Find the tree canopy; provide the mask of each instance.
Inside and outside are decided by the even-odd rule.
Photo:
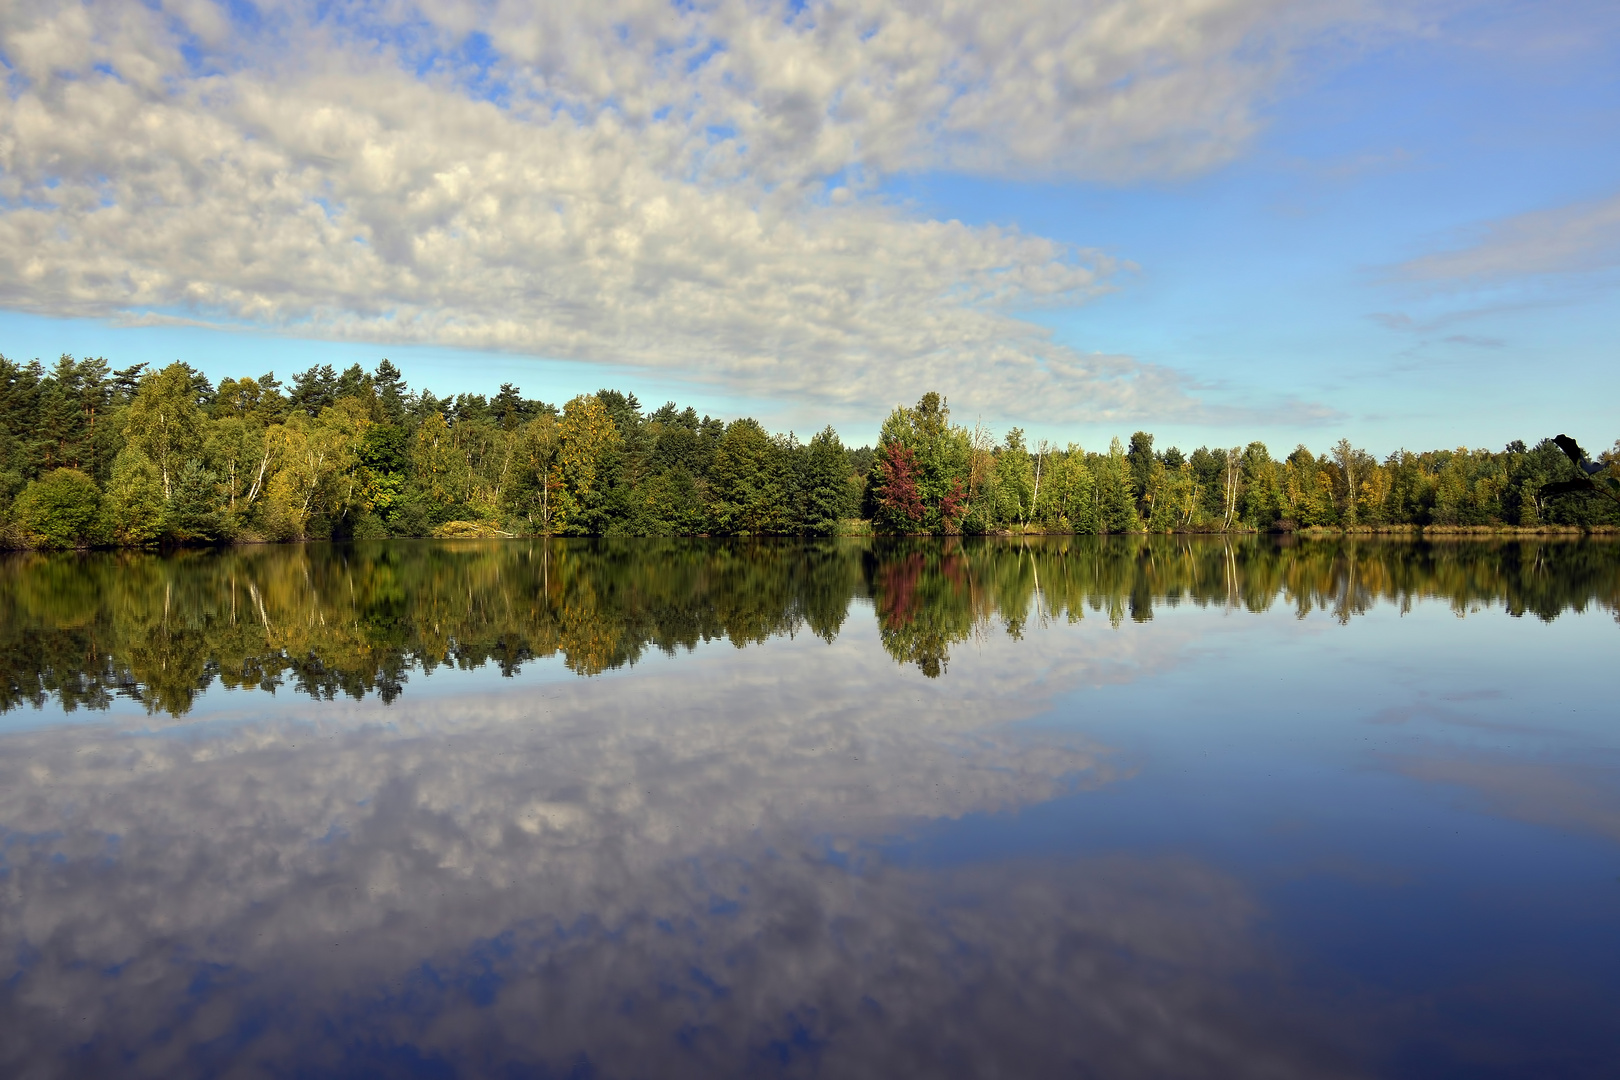
[[[1141,430],[1099,452],[1031,440],[1017,427],[1000,437],[953,422],[948,400],[935,392],[889,412],[872,446],[848,447],[830,425],[803,442],[793,433],[772,433],[752,417],[723,420],[671,402],[647,410],[634,394],[609,388],[556,405],[528,398],[511,382],[489,397],[415,390],[387,359],[373,369],[314,366],[283,381],[272,372],[211,381],[185,363],[114,370],[105,359],[62,357],[51,367],[0,358],[0,526],[9,547],[71,547],[209,544],[235,541],[442,535],[705,535],[962,534],[1006,532],[1102,533],[1344,528],[1509,526],[1610,527],[1620,525],[1620,500],[1597,497],[1620,481],[1616,450],[1576,461],[1552,438],[1490,450],[1399,451],[1379,461],[1343,438],[1322,454],[1301,445],[1279,460],[1265,445],[1157,449],[1153,434]]]

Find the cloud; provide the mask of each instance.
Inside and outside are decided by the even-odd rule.
[[[1430,337],[1446,326],[1462,319],[1477,316],[1477,312],[1448,313],[1424,323],[1403,312],[1377,312],[1367,315],[1370,320],[1387,329],[1403,333],[1422,335],[1427,339],[1420,343],[1426,345],[1436,340],[1445,343],[1492,349],[1502,347],[1505,343],[1504,339],[1497,337],[1462,333],[1452,334],[1438,338]]]
[[[1452,250],[1433,253],[1408,261],[1397,268],[1401,276],[1412,280],[1438,283],[1483,284],[1540,275],[1581,273],[1620,266],[1620,193],[1607,198],[1512,216],[1479,227],[1472,242]]]
[[[1389,329],[1406,332],[1413,332],[1423,328],[1408,314],[1396,312],[1392,313],[1379,312],[1368,314],[1371,320]]]
[[[307,337],[461,346],[670,370],[746,392],[846,403],[909,400],[930,386],[994,412],[1096,419],[1202,415],[1196,388],[1166,368],[1065,347],[1017,312],[1084,302],[1110,289],[1121,265],[1114,256],[1003,228],[921,219],[883,199],[877,185],[893,171],[939,169],[1121,181],[1189,175],[1231,160],[1258,129],[1257,111],[1299,41],[1368,15],[1353,5],[1262,0],[1047,1],[1006,8],[948,2],[676,5],[633,0],[551,5],[488,3],[267,4],[236,16],[205,0],[151,7],[118,3],[51,4],[40,0],[0,12],[0,49],[12,72],[0,109],[0,304],[51,315],[255,326]]]

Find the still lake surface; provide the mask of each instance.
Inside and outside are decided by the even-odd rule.
[[[1593,541],[1390,543],[1132,537],[966,542],[397,542],[154,555],[13,556],[0,565],[0,1071],[8,1076],[1612,1077],[1620,1071],[1620,545]]]

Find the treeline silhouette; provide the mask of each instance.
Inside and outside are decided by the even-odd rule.
[[[726,422],[671,402],[649,412],[633,395],[607,389],[557,405],[529,399],[509,383],[492,396],[414,391],[386,359],[372,371],[314,366],[285,385],[272,374],[212,382],[182,362],[155,371],[63,356],[52,368],[0,359],[0,544],[15,547],[205,545],[241,540],[506,535],[794,535],[1030,532],[1100,533],[1460,526],[1605,527],[1620,525],[1620,503],[1591,495],[1592,482],[1550,440],[1490,450],[1399,451],[1380,462],[1343,439],[1322,455],[1301,446],[1279,460],[1259,441],[1229,448],[1155,449],[1153,435],[1141,431],[1098,452],[953,424],[945,400],[935,393],[888,415],[873,446],[848,448],[830,426],[804,442],[745,418]],[[1620,477],[1613,450],[1591,466]]]
[[[509,676],[533,658],[560,656],[570,670],[586,676],[634,663],[652,648],[672,655],[721,638],[741,646],[804,630],[830,642],[844,630],[855,598],[870,598],[883,648],[897,661],[936,677],[947,671],[951,650],[979,633],[1025,634],[1035,622],[1101,617],[1114,622],[1151,619],[1155,608],[1183,603],[1246,610],[1326,611],[1342,621],[1379,603],[1405,604],[1436,597],[1463,613],[1486,605],[1550,620],[1566,610],[1620,610],[1620,546],[1604,541],[1401,542],[1252,536],[1238,537],[1055,537],[921,539],[436,541],[243,547],[178,553],[16,554],[0,560],[0,707],[106,708],[119,696],[143,703],[148,711],[182,715],[209,686],[394,700],[413,672],[494,665]]]

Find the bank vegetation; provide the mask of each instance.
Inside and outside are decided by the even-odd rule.
[[[386,359],[373,370],[312,367],[285,385],[272,374],[212,382],[184,363],[113,370],[103,359],[63,356],[53,367],[0,359],[0,545],[45,548],[179,546],[240,542],[403,537],[1079,533],[1283,531],[1391,531],[1610,530],[1620,527],[1620,504],[1579,492],[1543,497],[1542,488],[1580,474],[1551,440],[1503,448],[1399,451],[1379,461],[1343,438],[1322,454],[1301,446],[1279,459],[1261,442],[1194,450],[1160,449],[1145,431],[1096,451],[953,423],[944,398],[932,393],[888,415],[873,446],[847,447],[830,426],[803,441],[746,418],[724,421],[671,403],[646,411],[634,395],[607,389],[555,406],[505,384],[492,396],[414,391]],[[1616,450],[1597,463],[1620,476]]]

